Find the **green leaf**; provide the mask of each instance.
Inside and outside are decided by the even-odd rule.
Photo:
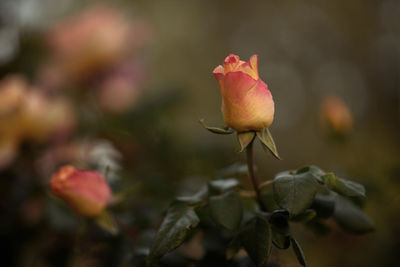
[[[323,175],[326,173],[323,170],[318,167],[314,165],[309,165],[311,166],[306,166],[297,170],[296,173],[298,174],[307,172],[311,172],[312,174],[319,175]]]
[[[211,194],[220,194],[239,186],[239,184],[238,180],[237,180],[233,178],[229,179],[225,179],[213,180],[208,183],[208,188]]]
[[[317,212],[315,210],[311,209],[307,209],[302,213],[292,218],[291,217],[291,221],[307,223],[308,222],[315,218],[317,216]]]
[[[272,211],[278,209],[279,209],[279,207],[274,198],[274,196],[273,192],[264,192],[263,194],[262,192],[261,198],[263,203],[266,208],[267,211]]]
[[[230,177],[248,176],[248,168],[247,164],[243,164],[235,163],[217,172],[216,177],[218,179],[220,179]]]
[[[103,229],[112,234],[112,235],[116,235],[118,232],[118,227],[116,222],[112,214],[111,214],[106,210],[104,210],[101,214],[101,215],[95,218],[96,223]]]
[[[308,173],[316,178],[319,183],[323,184],[324,182],[321,176],[326,174],[323,170],[318,167],[314,165],[309,165],[311,166],[308,166],[301,168],[296,171],[296,174],[307,173]]]
[[[289,214],[287,210],[275,210],[269,215],[269,219],[270,223],[282,225],[287,225],[287,221],[289,218]]]
[[[343,229],[352,233],[359,234],[366,233],[374,230],[374,222],[358,207],[352,202],[350,200],[340,196],[336,196],[335,201],[336,202],[335,207],[335,211],[333,217],[335,220]]]
[[[349,180],[343,179],[338,177],[332,173],[328,173],[328,174],[321,176],[325,183],[328,188],[342,195],[349,197],[365,197],[365,190],[364,186],[358,183]]]
[[[213,133],[218,134],[224,134],[222,135],[232,134],[234,131],[232,129],[228,128],[224,128],[212,127],[208,126],[204,123],[204,119],[201,119],[200,122],[203,127]]]
[[[280,249],[287,249],[290,245],[290,235],[284,234],[278,231],[273,227],[271,228],[272,232],[272,241],[275,246]]]
[[[214,223],[214,221],[211,216],[210,206],[208,205],[200,205],[194,208],[195,212],[199,218],[199,219],[203,225],[213,225]]]
[[[240,151],[238,152],[243,152],[248,145],[252,142],[255,136],[255,132],[249,131],[251,132],[245,132],[237,133],[237,137],[240,145]]]
[[[314,199],[313,204],[312,202],[311,208],[315,210],[317,214],[318,217],[326,219],[332,216],[334,212],[335,208],[335,201],[333,197],[322,195],[317,195]]]
[[[270,215],[269,220],[271,226],[272,234],[272,241],[275,246],[281,249],[287,249],[290,245],[290,230],[288,221],[289,215],[287,211],[285,210],[276,210]]]
[[[272,239],[270,226],[266,218],[259,215],[257,215],[247,223],[246,223],[243,229],[239,235],[240,241],[250,257],[257,266],[263,266],[267,262],[270,252],[272,243]]]
[[[237,229],[241,222],[243,214],[242,204],[241,199],[238,195],[231,191],[224,194],[223,195],[213,196],[209,198],[209,203],[210,207],[211,215],[213,219],[217,224],[222,226],[230,230],[234,230]]]
[[[182,244],[190,231],[196,227],[199,223],[199,219],[195,212],[191,209],[184,203],[180,202],[174,202],[170,207],[166,216],[163,221],[152,245],[149,256],[148,261],[148,265],[150,265],[156,260],[157,260],[167,253],[173,250]]]
[[[264,147],[268,149],[277,159],[281,160],[281,159],[276,148],[276,146],[271,134],[268,128],[266,128],[262,130],[257,132],[257,136],[260,140]]]
[[[298,215],[305,211],[308,207],[309,208],[316,194],[318,182],[314,176],[308,172],[304,173],[296,174],[289,172],[284,172],[277,174],[274,180],[273,187],[274,198],[277,203],[281,208],[286,209],[289,213],[291,217]]]
[[[238,238],[234,238],[230,243],[228,246],[228,248],[226,250],[226,258],[227,260],[231,260],[238,252],[242,246],[242,245],[239,239]]]
[[[185,196],[177,197],[176,200],[182,202],[186,203],[190,205],[194,205],[199,203],[206,199],[208,195],[208,188],[207,186],[203,186],[198,192],[191,196]]]
[[[307,267],[307,266],[304,254],[302,249],[297,241],[293,238],[291,238],[291,241],[292,247],[298,260],[298,261],[302,266]]]

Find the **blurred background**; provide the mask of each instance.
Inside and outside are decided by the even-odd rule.
[[[272,179],[277,172],[313,164],[364,184],[367,190],[366,213],[376,222],[376,231],[360,237],[346,233],[328,220],[332,230],[321,237],[300,225],[294,225],[310,266],[394,266],[399,263],[400,209],[400,2],[395,0],[275,1],[250,2],[219,0],[90,1],[64,0],[1,0],[0,5],[0,250],[2,266],[139,266],[136,257],[145,251],[169,203],[175,196],[194,192],[214,177],[220,169],[245,161],[245,155],[236,152],[238,145],[234,136],[221,136],[210,134],[197,121],[203,117],[209,125],[223,126],[220,90],[211,72],[231,52],[246,60],[253,54],[259,54],[259,76],[268,84],[276,104],[275,119],[271,129],[283,161],[277,161],[257,147],[256,162],[261,180]],[[63,203],[51,195],[49,185],[51,175],[65,163],[106,173],[114,194],[123,194],[124,198],[114,209],[124,229],[125,235],[112,236],[97,228],[79,235],[81,220]],[[278,266],[298,266],[291,251],[279,251],[272,255]],[[186,266],[175,263],[169,266]]]

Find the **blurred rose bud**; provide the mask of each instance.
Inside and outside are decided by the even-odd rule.
[[[73,209],[79,214],[83,216],[92,217],[99,216],[103,210],[111,201],[111,191],[109,186],[102,175],[95,171],[83,170],[79,170],[69,164],[59,169],[60,170],[51,177],[51,188],[53,193],[62,199]]]
[[[138,63],[136,64],[131,63],[126,64],[122,64],[106,75],[100,82],[98,86],[97,96],[99,103],[104,110],[113,113],[121,113],[125,112],[134,106],[141,92],[140,87],[144,80],[145,72],[143,64]]]
[[[55,26],[49,33],[46,40],[54,54],[54,59],[61,67],[65,71],[67,76],[79,79],[88,77],[97,71],[100,71],[109,66],[115,64],[128,55],[132,53],[139,44],[136,42],[146,42],[148,33],[137,28],[144,28],[143,24],[134,24],[126,18],[117,10],[111,7],[104,5],[97,5],[89,8],[77,15],[66,19]],[[59,79],[59,74],[55,75],[52,73],[49,77]]]
[[[69,102],[65,99],[59,98],[50,98],[37,90],[31,90],[26,96],[24,106],[24,112],[22,118],[23,127],[26,131],[27,138],[40,142],[49,139],[50,137],[69,136],[75,125],[75,117],[73,109]]]
[[[139,91],[135,84],[128,80],[120,77],[113,77],[105,82],[99,89],[98,96],[100,105],[107,111],[114,113],[122,113],[128,110],[134,103],[137,97]]]
[[[15,75],[11,75],[6,77],[0,81],[0,117],[8,116],[12,113],[17,112],[21,105],[23,101],[26,90],[26,82],[22,76]]]
[[[24,103],[27,86],[25,79],[21,76],[17,75],[8,75],[0,81],[0,170],[6,168],[14,159],[18,154],[18,148],[24,133],[24,131],[21,127],[21,119],[23,112]]]
[[[321,108],[321,116],[322,124],[330,131],[334,134],[345,135],[349,134],[353,127],[353,120],[351,112],[348,107],[342,99],[336,96],[328,96],[322,101]]]
[[[274,102],[271,93],[268,89],[267,85],[259,78],[258,71],[258,55],[253,55],[248,62],[241,61],[238,56],[231,54],[223,61],[223,66],[219,65],[214,69],[213,73],[219,83],[222,95],[222,112],[225,123],[230,127],[240,132],[253,130],[256,131],[269,127],[273,121],[274,115]]]
[[[20,144],[26,140],[40,142],[68,137],[74,129],[75,125],[75,114],[69,102],[65,99],[51,97],[45,94],[38,88],[34,88],[27,82],[23,76],[15,75],[10,75],[0,80],[0,169],[7,167],[18,154]]]
[[[20,122],[22,117],[27,89],[27,83],[22,76],[14,75],[10,75],[3,78],[0,82],[0,137],[3,141],[12,139],[18,142],[18,141],[23,133]]]

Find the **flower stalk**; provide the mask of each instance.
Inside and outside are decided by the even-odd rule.
[[[263,211],[267,211],[267,210],[263,201],[262,202],[262,197],[260,189],[260,183],[258,179],[255,174],[254,167],[254,161],[253,146],[254,138],[249,144],[246,149],[247,162],[249,174],[254,190],[256,194],[257,201],[261,210]]]

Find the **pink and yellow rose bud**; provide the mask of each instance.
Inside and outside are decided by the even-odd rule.
[[[322,101],[321,108],[321,116],[322,124],[330,131],[334,134],[345,135],[349,134],[352,130],[353,126],[353,120],[352,115],[350,110],[343,100],[336,96],[331,95],[327,97]]]
[[[240,132],[261,130],[268,127],[272,124],[274,116],[274,101],[267,85],[259,78],[258,69],[258,55],[253,55],[248,62],[243,61],[236,55],[231,54],[224,60],[223,65],[219,65],[214,69],[213,73],[219,83],[223,99],[221,107],[225,123],[230,127]]]
[[[102,175],[95,171],[83,170],[77,170],[74,166],[68,165],[63,167],[51,177],[51,189],[54,194],[62,199],[73,209],[79,214],[83,216],[92,217],[99,216],[107,205],[110,203],[112,195],[109,186]]]

